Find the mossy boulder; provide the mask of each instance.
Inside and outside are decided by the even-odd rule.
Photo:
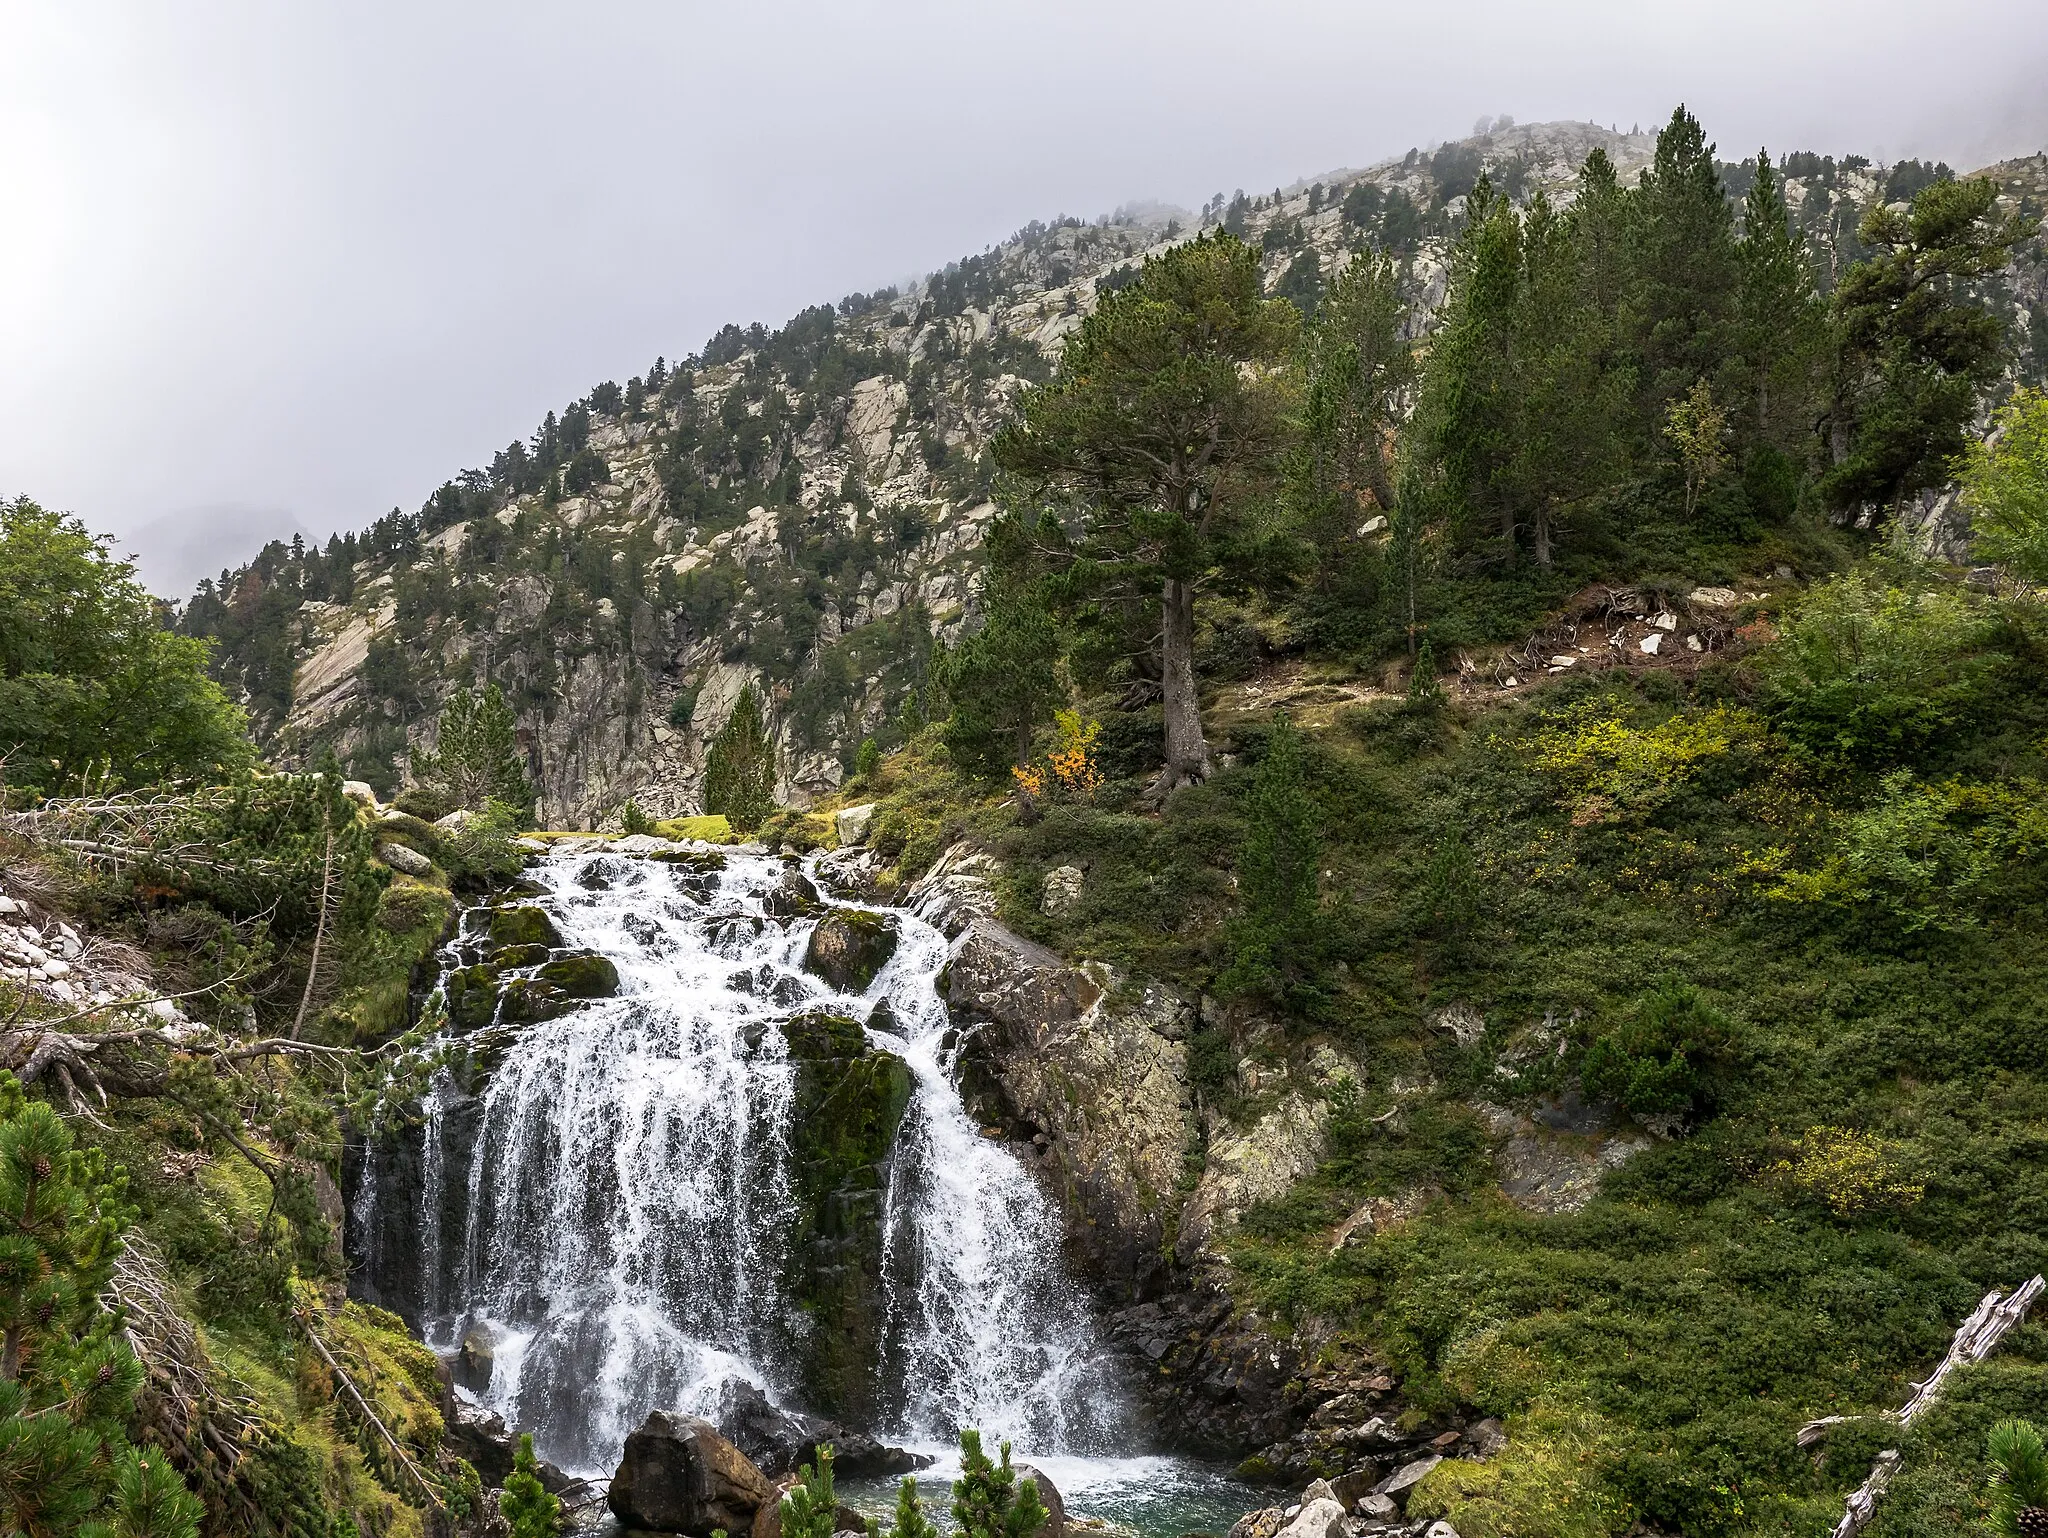
[[[495,946],[527,945],[560,946],[563,942],[561,934],[548,914],[539,907],[522,905],[499,908],[491,914],[488,930],[489,938]]]
[[[912,1073],[901,1057],[869,1046],[859,1022],[842,1015],[813,1010],[781,1026],[797,1076],[788,1122],[792,1188],[798,1210],[788,1260],[787,1287],[813,1321],[803,1385],[811,1402],[827,1415],[859,1423],[880,1412],[872,1371],[882,1346],[882,1206],[886,1185],[885,1168],[913,1090]]]
[[[613,962],[604,956],[585,953],[557,959],[541,966],[537,975],[541,981],[552,985],[570,998],[589,999],[615,996],[619,987],[619,975]]]
[[[515,1023],[533,1023],[557,1017],[575,1008],[579,1002],[552,984],[539,979],[518,978],[510,981],[503,987],[502,1020]]]
[[[454,909],[454,901],[447,889],[411,881],[393,881],[382,893],[378,902],[376,921],[379,927],[392,934],[408,934],[431,927],[437,935],[444,930]]]
[[[490,1025],[495,1013],[500,976],[496,967],[484,963],[453,970],[442,984],[450,1025],[458,1031],[466,1032]]]
[[[804,958],[804,967],[842,993],[863,993],[896,950],[899,937],[894,919],[889,915],[856,909],[837,909],[824,918],[813,931]]]
[[[655,862],[683,867],[701,874],[715,874],[727,868],[727,857],[722,853],[710,850],[667,849],[654,851],[647,858]]]
[[[550,947],[540,944],[506,946],[495,950],[485,958],[489,964],[503,970],[511,970],[539,966],[547,962],[552,953]]]
[[[824,903],[815,885],[798,865],[792,863],[785,867],[782,881],[763,896],[763,909],[770,916],[783,919],[808,917],[820,911]]]

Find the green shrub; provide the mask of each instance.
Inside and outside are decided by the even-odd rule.
[[[1733,1028],[1727,1018],[1707,1004],[1696,989],[1675,979],[1666,979],[1639,1000],[1629,1016],[1590,1046],[1581,1065],[1581,1079],[1588,1098],[1613,1101],[1631,1116],[1695,1116],[1711,1106],[1710,1085],[1717,1066],[1725,1061],[1732,1048]]]

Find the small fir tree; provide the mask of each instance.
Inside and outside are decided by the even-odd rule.
[[[10,1533],[49,1534],[112,1530],[126,1538],[194,1538],[203,1508],[157,1449],[131,1447],[124,1430],[144,1374],[116,1331],[116,1319],[98,1302],[111,1277],[121,1233],[134,1215],[124,1201],[125,1176],[98,1152],[74,1149],[70,1132],[48,1105],[27,1100],[12,1074],[0,1074],[0,1326],[0,1526]]]
[[[412,759],[413,777],[424,787],[441,793],[457,807],[480,811],[490,799],[500,801],[529,816],[536,800],[517,742],[515,716],[495,683],[479,693],[464,687],[456,689],[441,713],[435,751],[415,753]]]
[[[965,1538],[1030,1538],[1048,1521],[1049,1513],[1041,1502],[1035,1480],[1019,1479],[1011,1464],[1011,1444],[1001,1442],[999,1465],[986,1456],[977,1430],[961,1430],[962,1474],[953,1486],[952,1512]]]
[[[706,814],[725,816],[736,832],[751,833],[774,811],[777,773],[776,751],[766,726],[758,694],[751,683],[742,689],[724,726],[713,739],[707,755],[704,800]]]
[[[833,1475],[833,1450],[830,1444],[819,1444],[815,1465],[802,1465],[796,1483],[782,1500],[780,1509],[783,1538],[831,1538],[835,1530],[837,1505]]]
[[[1283,717],[1275,726],[1254,776],[1246,805],[1248,827],[1238,863],[1239,911],[1228,930],[1234,958],[1217,986],[1224,993],[1260,992],[1283,997],[1315,967],[1321,928],[1319,876],[1322,853],[1321,816],[1308,789],[1299,732]]]
[[[926,1513],[925,1504],[919,1494],[916,1479],[906,1476],[900,1483],[893,1519],[886,1533],[886,1538],[939,1538],[938,1529]],[[871,1518],[868,1525],[869,1538],[885,1538],[885,1530]]]
[[[500,1511],[509,1526],[510,1538],[554,1538],[561,1526],[561,1504],[558,1497],[547,1491],[538,1477],[537,1462],[530,1433],[520,1435],[515,1456],[514,1470],[506,1479]]]

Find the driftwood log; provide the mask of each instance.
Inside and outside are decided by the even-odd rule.
[[[2017,1326],[2048,1283],[2039,1274],[2009,1295],[1994,1288],[1956,1331],[1946,1356],[1927,1379],[1915,1385],[1915,1391],[1902,1408],[1887,1415],[1904,1429],[1938,1400],[1948,1380],[1959,1368],[1984,1360],[2010,1330]],[[1899,1468],[1901,1453],[1895,1448],[1880,1453],[1867,1480],[1847,1498],[1845,1513],[1834,1528],[1832,1538],[1852,1538],[1873,1516],[1877,1502]],[[1829,1416],[1805,1424],[1796,1436],[1799,1446],[1808,1447],[1822,1439],[1830,1426],[1841,1423],[1847,1417]]]

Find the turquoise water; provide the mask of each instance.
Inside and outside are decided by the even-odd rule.
[[[1279,1497],[1237,1480],[1224,1468],[1178,1457],[1146,1456],[1121,1458],[1017,1455],[1016,1462],[1028,1462],[1042,1471],[1062,1493],[1070,1528],[1085,1531],[1099,1524],[1111,1532],[1146,1538],[1175,1538],[1194,1533],[1221,1535],[1244,1513],[1271,1505]],[[916,1477],[930,1516],[944,1531],[951,1532],[950,1485],[960,1470],[956,1448]],[[883,1519],[895,1506],[897,1480],[843,1481],[839,1492],[846,1504]],[[937,1447],[915,1449],[935,1456],[943,1451]]]

